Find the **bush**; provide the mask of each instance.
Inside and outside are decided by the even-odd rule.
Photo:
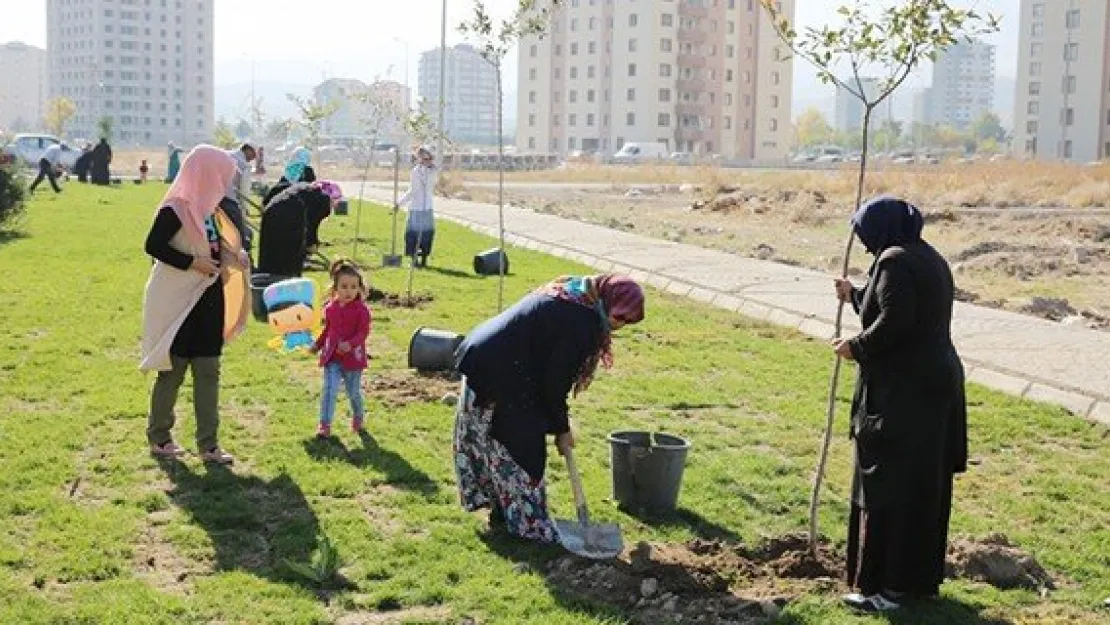
[[[19,217],[23,213],[25,206],[25,187],[23,178],[16,165],[0,165],[0,231],[12,228]]]

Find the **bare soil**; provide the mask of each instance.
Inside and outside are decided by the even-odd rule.
[[[433,293],[423,292],[414,292],[410,299],[407,294],[385,292],[372,287],[368,293],[367,299],[370,303],[388,308],[421,308],[435,299]]]
[[[402,406],[413,403],[443,402],[447,399],[457,396],[459,385],[458,379],[450,375],[435,373],[427,373],[408,370],[393,369],[371,376],[367,382],[368,392],[373,396],[379,398],[390,407]]]

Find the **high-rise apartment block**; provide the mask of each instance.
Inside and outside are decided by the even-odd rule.
[[[97,139],[100,119],[111,119],[113,141],[126,145],[152,145],[170,142],[192,144],[211,140],[214,126],[214,0],[47,0],[48,50],[50,97],[66,96],[77,105],[77,113],[70,126],[70,135]]]
[[[19,42],[0,43],[0,129],[16,132],[25,132],[42,128],[42,118],[45,112],[47,96],[46,52],[42,49]]]
[[[721,156],[741,162],[777,161],[784,157],[791,143],[792,61],[759,0],[571,0],[557,13],[546,37],[525,39],[519,47],[517,145],[519,151],[567,153],[577,151],[610,155],[627,142],[660,142],[672,151]],[[794,15],[794,0],[780,2],[786,16]]]
[[[1110,0],[1021,0],[1019,53],[1014,118],[1014,155],[1035,158],[1062,159],[1083,162],[1110,157],[1110,49],[1107,38],[1110,27]]]
[[[928,117],[932,122],[960,130],[966,130],[985,113],[992,112],[994,103],[995,77],[995,46],[979,41],[960,41],[941,54],[934,63],[932,85],[929,92]]]
[[[379,141],[398,143],[403,139],[404,131],[403,122],[410,108],[409,88],[395,81],[381,80],[368,85],[356,79],[328,79],[314,88],[314,99],[318,105],[335,107],[333,113],[323,122],[321,130],[326,137],[334,139],[372,136]]]
[[[497,140],[497,81],[495,68],[480,55],[474,47],[466,44],[460,44],[448,49],[446,53],[446,79],[444,121],[444,130],[453,141],[492,144]],[[419,89],[423,110],[434,120],[438,121],[441,68],[441,50],[437,48],[421,54],[418,73]]]

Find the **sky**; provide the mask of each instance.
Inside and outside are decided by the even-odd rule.
[[[389,3],[389,10],[382,10],[382,0],[232,0],[216,1],[216,87],[252,82],[269,83],[313,85],[328,77],[358,78],[365,81],[388,77],[405,83],[407,64],[408,81],[416,94],[419,53],[439,46],[442,0],[407,0]],[[46,47],[46,0],[5,0],[0,28],[0,43],[13,40]],[[953,0],[953,4],[1002,15],[1002,31],[987,40],[997,45],[998,76],[1013,77],[1016,73],[1019,0]],[[813,69],[801,62],[795,63],[794,112],[831,100],[834,91],[818,82]],[[837,22],[836,9],[855,0],[797,0],[795,21],[799,31],[806,27]],[[467,17],[473,4],[467,0],[447,1],[448,45],[464,41],[456,26]],[[902,93],[909,93],[930,83],[927,66],[916,74]],[[510,10],[516,0],[486,0],[494,15]],[[515,93],[515,53],[506,68],[507,94]]]

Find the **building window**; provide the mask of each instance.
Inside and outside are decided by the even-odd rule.
[[[730,70],[726,70],[726,82],[732,82],[733,80],[733,70],[729,69]]]
[[[1028,88],[1028,94],[1032,96],[1040,95],[1040,82],[1030,82]]]
[[[1033,22],[1031,25],[1031,36],[1035,37],[1039,37],[1043,36],[1044,25],[1043,22]]]
[[[1030,115],[1039,115],[1039,102],[1035,101],[1030,101],[1027,106],[1027,113]]]
[[[772,118],[770,119],[769,130],[773,132],[774,132],[778,130],[778,122],[776,118]]]
[[[673,26],[673,14],[661,14],[661,25],[664,27],[669,27]]]
[[[626,114],[626,126],[635,126],[635,114],[631,112]]]
[[[1026,126],[1027,134],[1034,135],[1038,132],[1038,122],[1032,120],[1027,122]]]
[[[555,56],[561,56],[562,52],[562,47],[559,43],[554,46],[554,52]]]
[[[568,150],[572,150],[576,149],[577,145],[577,142],[575,137],[569,137],[568,140]]]
[[[528,148],[534,150],[536,147],[536,141],[535,137],[530,137],[528,141]]]
[[[589,30],[593,31],[594,30],[596,29],[597,25],[597,18],[593,17],[592,16],[589,20]]]
[[[1071,140],[1065,140],[1063,146],[1063,157],[1069,159],[1073,157],[1073,145]]]
[[[576,121],[577,119],[576,114],[569,114],[568,117],[568,126],[572,127],[576,126]]]
[[[628,51],[634,53],[637,51],[637,39],[629,39],[628,44]]]
[[[628,88],[626,94],[626,99],[630,102],[635,101],[635,97],[636,93],[634,88]]]
[[[595,115],[591,113],[592,114],[587,114],[587,126],[592,128],[595,124]]]
[[[1037,139],[1031,139],[1026,141],[1025,145],[1025,149],[1026,153],[1032,155],[1036,155],[1037,151]]]
[[[670,114],[666,113],[658,113],[658,126],[663,127],[669,127],[671,122],[670,121]]]
[[[1075,76],[1064,76],[1062,88],[1065,94],[1076,94],[1077,82]]]
[[[591,89],[587,91],[587,102],[592,103],[595,101],[595,91]]]
[[[1061,123],[1065,126],[1072,126],[1074,123],[1074,109],[1070,107],[1061,110]]]
[[[672,66],[669,64],[661,64],[659,68],[659,73],[660,77],[670,77],[672,74]]]
[[[571,103],[576,103],[577,101],[577,91],[575,90],[571,90],[568,95],[568,101]]]
[[[578,27],[578,18],[574,18],[570,20],[570,31],[573,32],[577,31]]]
[[[573,79],[577,79],[578,75],[577,67],[571,67],[569,71],[569,78],[573,80]]]
[[[732,128],[732,118],[729,116],[725,116],[724,119],[724,129],[727,130],[731,130]]]
[[[530,56],[535,59],[538,55],[538,49],[537,45],[531,45],[530,50]],[[534,138],[533,141],[534,143]]]
[[[536,115],[534,114],[530,114],[528,120],[529,126],[531,127],[535,127],[536,123]]]
[[[1037,77],[1041,75],[1042,67],[1041,62],[1030,62],[1030,68],[1029,73],[1031,77]]]
[[[1033,58],[1037,58],[1041,55],[1043,48],[1043,44],[1038,42],[1030,44],[1030,56]]]
[[[1045,13],[1045,7],[1043,2],[1035,2],[1032,6],[1032,18],[1043,18]]]
[[[1064,56],[1065,61],[1078,61],[1078,43],[1069,43],[1065,45]]]
[[[772,95],[770,99],[772,109],[773,108],[778,108],[779,106],[779,96],[776,95]]]
[[[556,127],[557,127],[561,125],[560,117],[558,114],[554,114],[552,120],[552,125]]]
[[[1066,27],[1069,29],[1076,29],[1080,28],[1080,11],[1077,9],[1067,11],[1066,16]]]
[[[537,100],[535,91],[531,91],[529,94],[529,100],[530,104],[535,104]]]
[[[597,50],[596,42],[590,42],[588,45],[588,53],[591,54],[595,54]]]
[[[638,18],[637,14],[630,14],[629,17],[629,26],[632,27],[636,27],[638,24]]]
[[[635,77],[636,75],[636,64],[632,63],[628,65],[628,76],[631,77]]]
[[[659,89],[658,98],[659,102],[671,102],[671,90],[666,88]]]
[[[781,80],[780,72],[772,72],[771,79],[772,85],[779,85]]]
[[[530,69],[529,70],[529,80],[536,80],[537,76],[537,70],[536,68],[532,68]]]

